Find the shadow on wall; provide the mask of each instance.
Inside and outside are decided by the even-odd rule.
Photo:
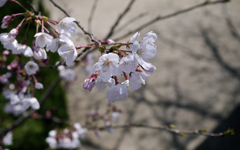
[[[240,148],[240,118],[240,104],[229,116],[227,119],[223,120],[219,126],[214,129],[213,133],[216,133],[224,131],[225,131],[229,128],[233,128],[235,133],[234,135],[226,137],[220,138],[211,137],[207,138],[204,142],[197,147],[196,150],[239,150]]]

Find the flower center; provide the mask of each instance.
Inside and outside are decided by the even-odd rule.
[[[137,54],[140,56],[143,56],[144,52],[144,50],[140,50],[138,52],[137,50]]]
[[[68,47],[68,52],[71,53],[74,49],[72,47]]]
[[[40,37],[40,41],[41,39],[43,41],[45,38],[44,34],[43,36],[42,34]]]
[[[30,64],[29,67],[31,69],[33,69],[34,68],[32,64]]]
[[[66,22],[61,22],[61,24],[60,24],[63,28],[66,27]]]
[[[126,65],[130,65],[130,62],[124,62],[125,67]]]
[[[110,67],[110,65],[111,61],[107,60],[103,63],[107,66]]]

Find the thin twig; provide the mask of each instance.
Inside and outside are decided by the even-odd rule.
[[[92,42],[96,42],[98,45],[102,45],[101,44],[98,40],[94,39],[93,34],[92,34],[88,32],[82,27],[78,21],[75,21],[75,22],[80,29],[84,32],[84,34],[89,36]],[[53,1],[55,0],[50,0],[54,6],[61,10],[66,16],[70,17],[70,15],[62,8],[57,4]]]
[[[94,127],[90,127],[84,126],[89,130],[98,130],[100,131],[107,130],[110,128],[118,129],[123,128],[144,128],[157,130],[161,130],[169,132],[174,133],[181,136],[188,135],[201,135],[211,137],[220,137],[229,135],[233,135],[234,133],[233,129],[228,129],[227,131],[218,133],[210,133],[206,132],[206,129],[194,130],[180,130],[169,126],[154,126],[143,124],[134,124],[132,123],[130,124],[116,125],[112,126]],[[56,123],[70,125],[68,126],[72,126],[72,123],[68,121],[62,120],[56,117],[47,117],[38,115],[37,119],[47,119],[52,121]]]
[[[115,39],[114,40],[114,41],[118,41],[130,35],[131,35],[136,32],[139,31],[144,28],[158,21],[170,18],[175,16],[181,14],[188,12],[197,8],[203,7],[204,6],[218,4],[223,3],[230,2],[230,0],[220,0],[216,1],[212,1],[214,2],[208,1],[204,2],[200,4],[190,7],[189,8],[178,11],[164,16],[159,16],[153,19],[137,28],[127,33],[122,36]]]
[[[154,126],[143,124],[126,124],[122,125],[119,125],[109,126],[115,129],[120,128],[145,128],[159,130],[163,130],[174,133],[178,135],[183,136],[186,134],[193,135],[200,135],[212,137],[220,137],[234,134],[233,130],[231,130],[231,129],[224,132],[218,133],[207,133],[205,129],[199,130],[192,130],[194,131],[188,130],[181,130],[173,128],[171,128],[168,126]],[[110,128],[105,126],[103,127],[99,127],[93,128],[95,127],[89,128],[87,129],[92,130],[106,130]]]
[[[135,1],[136,0],[131,0],[131,1],[126,8],[122,14],[120,15],[119,16],[110,30],[108,34],[104,39],[106,40],[113,35],[115,29],[118,25],[121,20],[128,12],[131,8],[131,7]]]
[[[29,111],[24,113],[23,116],[19,118],[15,121],[9,126],[1,130],[0,131],[0,139],[7,133],[12,130],[14,129],[23,123],[24,123],[24,121],[28,119],[28,118],[36,111],[32,109],[30,110]],[[40,98],[39,103],[42,104],[47,98],[50,94],[60,82],[61,80],[60,76],[56,81],[52,83],[43,96]]]
[[[48,117],[39,115],[38,114],[37,119],[43,119],[50,120],[56,123],[61,124],[65,124],[70,126],[73,124],[69,121],[62,120],[56,117]]]
[[[121,31],[135,21],[143,17],[149,13],[147,12],[143,13],[142,13],[137,16],[136,16],[128,21],[127,20],[125,24],[124,24],[120,27],[114,32],[115,34]]]
[[[24,0],[26,4],[28,4],[32,9],[36,15],[40,13],[36,10],[36,9],[28,0]]]
[[[95,0],[92,7],[90,15],[88,19],[88,29],[90,33],[91,31],[92,20],[96,9],[96,8],[98,1],[99,0]]]

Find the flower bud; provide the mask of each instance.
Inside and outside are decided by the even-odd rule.
[[[114,44],[116,42],[110,39],[108,39],[107,42],[107,44]]]
[[[27,19],[26,17],[26,22],[28,23],[32,23],[32,17],[28,17]]]
[[[9,33],[9,36],[14,36],[18,35],[18,30],[16,28],[12,29]]]
[[[2,23],[4,23],[8,22],[11,18],[11,16],[9,15],[5,16],[4,17],[2,20]]]
[[[3,55],[7,56],[8,55],[11,53],[7,50],[5,50],[4,52],[3,50]]]
[[[48,18],[49,17],[43,16],[42,16],[39,18],[45,22],[47,22]]]
[[[29,17],[34,16],[34,13],[30,11],[28,11],[24,13],[25,18],[26,17]]]
[[[41,21],[38,19],[33,20],[35,21],[35,25],[38,26],[39,26],[41,25]]]
[[[8,26],[8,24],[7,23],[3,23],[1,26],[2,29],[6,29]]]

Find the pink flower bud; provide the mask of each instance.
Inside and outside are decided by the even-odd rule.
[[[46,111],[46,117],[51,117],[51,112],[50,111]]]
[[[2,29],[6,29],[8,26],[8,24],[7,23],[3,23],[1,26]]]
[[[88,90],[90,93],[95,84],[95,79],[94,79],[90,77],[90,78],[85,79],[84,83],[83,84],[83,88]]]
[[[4,52],[3,50],[3,55],[7,56],[8,55],[11,53],[7,50],[5,50]]]
[[[9,33],[9,36],[14,36],[18,35],[18,30],[16,28],[12,29]]]
[[[108,39],[107,42],[107,44],[115,44],[115,41],[114,41],[110,39]]]
[[[5,16],[4,17],[2,20],[2,23],[4,23],[8,22],[11,18],[11,16],[9,15]]]

